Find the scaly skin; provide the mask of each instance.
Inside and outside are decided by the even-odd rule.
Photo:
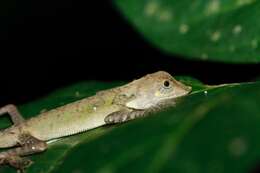
[[[0,148],[7,147],[11,147],[17,145],[19,142],[19,134],[24,133],[28,133],[40,140],[45,141],[57,138],[74,134],[91,129],[101,126],[105,124],[104,120],[107,115],[113,112],[119,111],[122,107],[121,105],[112,104],[113,99],[120,88],[112,90],[114,91],[109,90],[105,92],[99,93],[94,96],[77,101],[58,108],[52,110],[41,114],[30,119],[22,123],[5,130],[0,134]]]
[[[95,95],[41,114],[28,120],[23,120],[16,109],[8,111],[14,122],[13,126],[0,132],[0,148],[19,146],[16,148],[0,153],[0,164],[9,164],[19,169],[23,170],[26,165],[28,160],[24,161],[20,156],[24,156],[26,155],[44,151],[47,147],[45,141],[75,134],[107,124],[121,123],[145,115],[152,110],[157,110],[162,108],[166,105],[173,105],[176,98],[186,95],[191,91],[191,87],[186,86],[176,80],[169,74],[166,72],[161,71],[147,75],[126,85],[119,87],[99,92]]]

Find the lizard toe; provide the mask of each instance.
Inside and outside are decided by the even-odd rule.
[[[26,158],[22,158],[18,156],[9,156],[11,157],[7,157],[5,162],[13,167],[19,170],[23,170],[28,167],[33,163],[30,159]]]

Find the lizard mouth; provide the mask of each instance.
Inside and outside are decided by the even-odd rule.
[[[190,86],[185,85],[182,83],[178,81],[176,81],[181,88],[186,91],[186,94],[188,94],[192,91],[192,87]]]

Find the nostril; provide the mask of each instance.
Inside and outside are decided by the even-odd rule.
[[[190,86],[186,86],[186,90],[190,93],[192,91],[192,87]]]

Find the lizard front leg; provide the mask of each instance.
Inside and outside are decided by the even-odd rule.
[[[25,156],[30,155],[32,154],[42,152],[47,149],[47,145],[45,142],[38,139],[34,137],[29,134],[21,134],[19,137],[19,142],[20,146],[16,148],[10,149],[6,151],[0,153],[0,165],[8,164],[23,172],[25,168],[29,166],[29,165],[33,162],[28,159],[21,156]]]
[[[104,120],[106,123],[107,124],[111,124],[122,123],[127,121],[132,120],[136,118],[145,116],[146,111],[142,110],[137,110],[125,109],[123,110],[119,110],[121,111],[114,112],[106,116]]]
[[[10,104],[8,105],[7,105],[3,107],[0,108],[0,115],[3,115],[7,113],[9,114],[14,124],[18,124],[24,121],[24,119],[19,112],[15,105]]]

